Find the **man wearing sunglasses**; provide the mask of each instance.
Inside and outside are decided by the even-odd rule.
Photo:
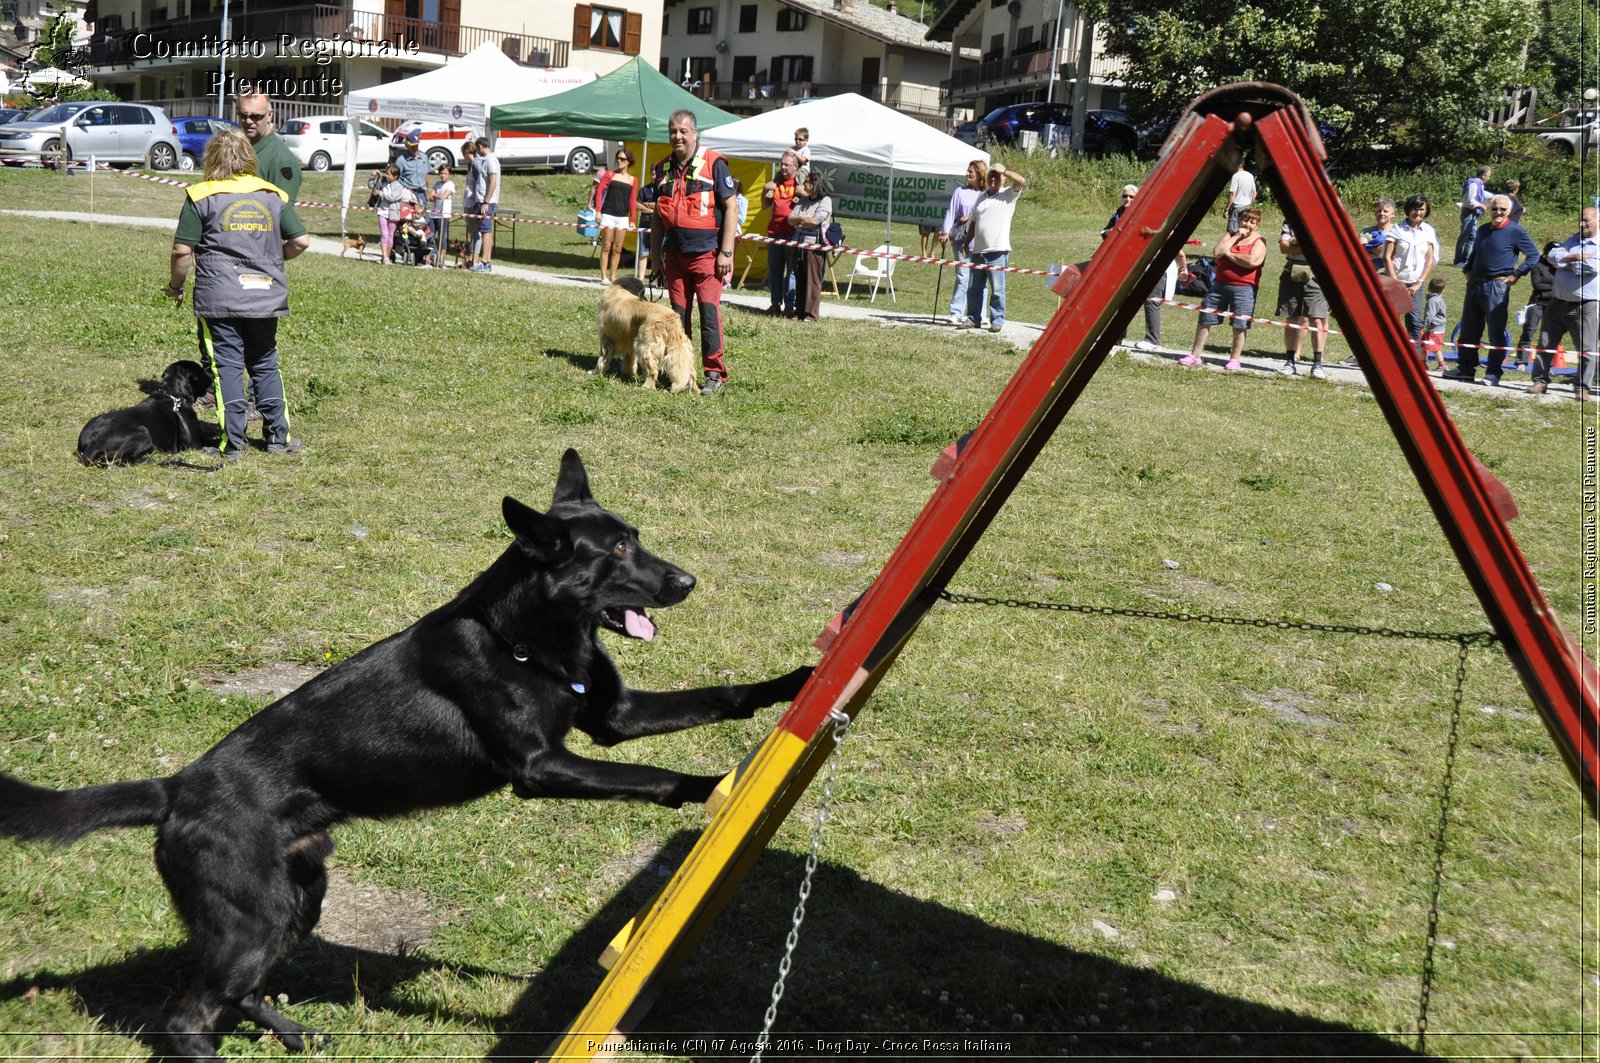
[[[291,203],[297,200],[302,178],[302,173],[298,162],[276,133],[275,118],[272,104],[265,94],[248,88],[237,97],[235,119],[254,148],[258,159],[257,176],[272,183],[287,193]]]
[[[1464,268],[1468,285],[1461,316],[1457,346],[1459,354],[1458,369],[1443,374],[1444,379],[1474,381],[1479,357],[1478,347],[1486,328],[1492,349],[1487,352],[1485,384],[1498,387],[1509,338],[1507,323],[1511,286],[1537,264],[1541,252],[1523,226],[1510,221],[1511,201],[1506,195],[1496,195],[1488,202],[1489,222],[1479,227]]]

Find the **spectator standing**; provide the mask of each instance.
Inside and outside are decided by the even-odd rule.
[[[1311,331],[1312,338],[1313,361],[1310,374],[1313,379],[1326,379],[1322,363],[1326,341],[1329,304],[1305,256],[1295,230],[1286,223],[1280,233],[1279,250],[1285,257],[1285,267],[1280,276],[1277,315],[1285,319],[1285,362],[1279,371],[1287,375],[1297,375],[1299,356],[1306,331]]]
[[[1374,210],[1375,224],[1360,231],[1363,245],[1376,272],[1380,274],[1385,273],[1388,238],[1396,217],[1396,205],[1392,197],[1384,196],[1377,201]]]
[[[1519,195],[1521,187],[1520,181],[1516,179],[1509,179],[1504,184],[1505,194],[1510,200],[1512,206],[1510,220],[1520,225],[1526,209],[1519,199]]]
[[[246,454],[247,407],[245,377],[252,379],[268,453],[287,454],[303,449],[299,440],[292,439],[275,343],[278,318],[288,313],[287,282],[284,263],[307,249],[310,239],[286,192],[254,174],[258,158],[245,134],[228,128],[213,135],[202,159],[203,181],[188,186],[171,249],[169,282],[163,292],[181,307],[190,264],[195,270],[193,301],[201,345],[215,366],[224,439],[221,457],[236,462]]]
[[[1161,350],[1161,326],[1163,301],[1169,301],[1173,299],[1179,274],[1187,269],[1187,260],[1184,251],[1179,251],[1176,258],[1169,263],[1163,275],[1143,304],[1145,338],[1134,345],[1138,349],[1148,351]],[[1121,189],[1121,203],[1109,220],[1101,235],[1103,241],[1137,197],[1139,189],[1138,185],[1128,184]]]
[[[451,168],[448,164],[441,167],[429,192],[429,215],[435,235],[433,265],[444,269],[455,189]]]
[[[1424,195],[1412,195],[1405,203],[1406,218],[1389,229],[1385,247],[1385,271],[1405,285],[1413,300],[1413,308],[1405,315],[1405,323],[1414,344],[1420,345],[1429,278],[1439,258],[1440,247],[1436,231],[1426,219],[1431,213],[1431,205]]]
[[[826,178],[818,171],[810,171],[804,181],[801,195],[796,201],[791,217],[796,231],[795,238],[800,244],[795,271],[797,276],[796,317],[802,321],[816,321],[819,317],[822,283],[828,252],[825,242],[825,233],[832,219],[832,200]]]
[[[1131,205],[1139,190],[1137,185],[1131,184],[1125,184],[1121,189],[1119,206],[1109,218],[1107,224],[1100,233],[1100,239],[1104,240],[1120,219],[1127,208]]]
[[[971,275],[969,254],[971,239],[971,211],[983,194],[987,184],[988,163],[980,159],[970,162],[966,172],[967,184],[953,192],[939,234],[940,243],[951,247],[953,256],[958,262],[949,310],[951,323],[959,325],[965,319],[966,300]]]
[[[614,158],[615,169],[604,169],[597,177],[593,205],[599,219],[600,233],[600,279],[608,284],[617,279],[627,234],[635,224],[638,215],[636,179],[629,171],[636,159],[626,147],[620,147]]]
[[[478,235],[477,261],[470,268],[472,272],[491,273],[494,238],[494,217],[499,198],[501,170],[499,160],[492,154],[487,137],[478,137],[476,141],[475,170],[475,183],[476,198],[479,204],[479,215],[475,223],[469,221],[469,228],[475,228]]]
[[[1257,195],[1257,185],[1254,177],[1246,168],[1244,160],[1241,159],[1237,171],[1230,180],[1227,231],[1231,236],[1239,232],[1239,220],[1243,211],[1252,207]]]
[[[1455,268],[1465,268],[1476,238],[1478,223],[1484,211],[1487,200],[1487,183],[1492,175],[1492,167],[1484,166],[1479,168],[1476,174],[1465,182],[1460,214],[1461,228],[1455,248],[1454,264]]]
[[[1430,358],[1437,357],[1439,370],[1443,373],[1445,366],[1443,351],[1447,320],[1447,308],[1443,293],[1447,284],[1443,277],[1436,277],[1428,282],[1428,294],[1422,322],[1422,348],[1425,371]]]
[[[464,239],[467,245],[467,268],[476,264],[479,242],[477,231],[477,221],[481,214],[481,204],[475,196],[475,191],[478,186],[478,170],[477,150],[475,138],[469,137],[462,144],[462,155],[465,165],[463,184]]]
[[[1011,228],[1017,202],[1027,182],[1022,176],[996,163],[988,168],[985,191],[972,208],[971,219],[973,233],[970,255],[973,265],[990,267],[985,269],[974,269],[967,295],[967,315],[960,328],[977,328],[981,326],[986,286],[989,291],[989,332],[1001,332],[1005,317],[1006,267],[1011,249]]]
[[[731,279],[737,224],[734,184],[726,159],[717,151],[699,148],[697,122],[692,111],[678,110],[669,117],[668,133],[672,153],[655,167],[647,194],[653,207],[650,249],[652,268],[664,275],[670,303],[690,335],[694,302],[699,301],[701,360],[705,372],[704,395],[716,394],[727,379],[720,311],[721,292]]]
[[[792,240],[795,232],[790,217],[800,187],[796,176],[800,157],[790,149],[781,156],[776,176],[764,185],[762,196],[763,207],[769,212],[767,235],[774,240]],[[795,257],[788,246],[769,243],[767,251],[767,275],[770,298],[768,313],[772,315],[793,315],[796,303],[796,280],[793,270]]]
[[[1538,249],[1525,229],[1509,221],[1510,200],[1502,194],[1489,200],[1489,222],[1482,226],[1473,243],[1465,269],[1468,285],[1462,311],[1457,347],[1459,358],[1457,370],[1443,374],[1445,379],[1474,381],[1479,357],[1479,345],[1486,327],[1492,341],[1499,343],[1489,351],[1484,383],[1498,387],[1504,358],[1510,291],[1516,280],[1531,271],[1539,256]]]
[[[257,156],[256,176],[272,183],[288,194],[291,203],[297,200],[302,180],[302,173],[298,162],[276,132],[274,108],[270,100],[264,93],[252,89],[241,93],[236,100],[236,118]]]
[[[420,135],[416,129],[407,134],[405,142],[405,151],[394,159],[394,163],[398,169],[401,183],[412,192],[418,204],[427,201],[427,182],[430,172],[428,160],[420,153]]]
[[[1543,248],[1538,262],[1529,273],[1532,294],[1520,317],[1522,326],[1518,341],[1517,360],[1529,362],[1530,368],[1534,358],[1532,351],[1533,344],[1540,332],[1543,315],[1553,295],[1555,270],[1548,258],[1549,253],[1557,246],[1556,240],[1547,242]]]
[[[1202,301],[1194,343],[1190,353],[1178,361],[1184,366],[1202,365],[1202,352],[1211,328],[1223,320],[1223,314],[1231,312],[1232,342],[1227,370],[1235,372],[1241,370],[1241,359],[1245,334],[1251,326],[1257,291],[1267,250],[1265,241],[1257,232],[1262,212],[1252,207],[1243,211],[1238,218],[1239,232],[1222,236],[1213,248],[1215,267],[1211,289]]]
[[[1575,398],[1582,403],[1590,401],[1596,387],[1596,351],[1600,338],[1600,211],[1593,206],[1581,208],[1578,232],[1550,250],[1547,256],[1556,273],[1552,296],[1540,331],[1539,346],[1532,373],[1533,383],[1529,391],[1542,394],[1548,389],[1551,352],[1565,335],[1570,334],[1579,353],[1579,376],[1575,384]]]
[[[377,209],[380,231],[380,263],[385,266],[393,263],[396,234],[401,218],[402,208],[407,206],[416,207],[416,201],[412,192],[401,183],[397,166],[392,163],[385,168],[385,181],[378,190],[379,204]]]

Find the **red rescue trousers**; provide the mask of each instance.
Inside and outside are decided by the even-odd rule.
[[[720,317],[720,299],[724,285],[716,272],[716,249],[697,254],[682,254],[668,247],[665,251],[664,271],[670,304],[681,320],[686,335],[692,335],[692,297],[698,300],[700,309],[700,344],[703,369],[707,372],[717,372],[726,380],[728,374],[723,358],[723,340]]]

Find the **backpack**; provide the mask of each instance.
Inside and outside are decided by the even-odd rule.
[[[1210,292],[1214,271],[1214,260],[1209,256],[1193,256],[1187,260],[1187,269],[1192,278],[1187,282],[1180,282],[1177,288],[1178,293],[1194,296],[1202,296]]]
[[[382,187],[384,174],[382,170],[377,170],[371,175],[367,183],[370,192],[367,204],[367,208],[375,208],[379,202],[378,190]]]
[[[823,234],[822,245],[829,247],[838,247],[843,246],[845,240],[842,227],[837,220],[832,220]]]

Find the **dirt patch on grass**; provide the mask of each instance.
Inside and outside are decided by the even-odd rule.
[[[1240,695],[1250,702],[1268,710],[1284,721],[1306,726],[1321,727],[1336,726],[1336,721],[1331,717],[1305,711],[1316,703],[1304,694],[1283,688],[1274,688],[1264,693],[1243,690]]]
[[[203,676],[202,680],[207,689],[218,695],[276,699],[285,696],[319,674],[322,668],[290,662],[273,662],[238,674],[225,676]]]
[[[435,928],[449,920],[451,914],[437,910],[427,895],[419,890],[389,890],[353,881],[343,870],[330,866],[328,887],[315,933],[326,942],[382,953],[402,955],[413,952],[428,941]]]

